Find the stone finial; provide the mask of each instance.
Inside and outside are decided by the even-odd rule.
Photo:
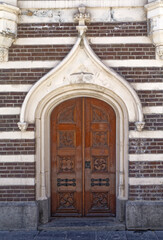
[[[18,127],[22,132],[26,131],[27,127],[28,127],[28,123],[26,122],[18,122],[17,125],[18,123]]]
[[[86,7],[83,5],[82,5],[80,6],[79,6],[78,10],[80,11],[74,15],[74,21],[79,23],[79,24],[76,28],[78,31],[81,37],[84,33],[85,31],[86,33],[87,27],[85,24],[87,21],[87,23],[90,22],[90,14],[88,13],[86,13]]]
[[[142,121],[140,122],[135,122],[135,124],[137,131],[141,132],[143,129],[145,124],[146,123]]]

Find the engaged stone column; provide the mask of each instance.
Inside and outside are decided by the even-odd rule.
[[[147,9],[147,17],[149,22],[148,27],[149,25],[149,29],[148,31],[151,38],[156,47],[156,51],[157,57],[159,57],[162,61],[163,59],[163,0],[148,0],[149,4],[145,5],[146,11]]]
[[[0,62],[8,61],[8,51],[13,42],[16,38],[17,34],[17,29],[18,15],[20,12],[19,8],[16,7],[12,5],[1,2],[0,3]]]

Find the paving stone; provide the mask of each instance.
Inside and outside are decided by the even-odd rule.
[[[125,231],[100,231],[102,232],[97,232],[97,240],[127,240],[126,236]]]
[[[36,237],[39,232],[37,231],[12,231],[8,232],[4,231],[6,232],[0,232],[0,240],[32,240]]]
[[[150,231],[126,231],[127,239],[128,240],[158,240],[156,234],[154,232]]]
[[[41,231],[37,236],[35,239],[36,240],[55,240],[53,239],[58,240],[63,240],[67,239],[67,232],[63,231]]]
[[[67,240],[95,240],[95,232],[93,231],[71,231],[67,232]]]
[[[159,240],[163,240],[163,231],[156,231],[155,233],[158,239]]]

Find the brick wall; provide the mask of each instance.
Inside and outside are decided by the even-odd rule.
[[[147,114],[149,115],[144,115],[144,119],[145,123],[144,130],[149,130],[147,131],[155,130],[153,131],[163,130],[163,114]],[[129,123],[129,130],[136,130],[135,124],[133,123]]]
[[[126,59],[154,59],[155,57],[155,47],[151,44],[109,44],[107,45],[95,44],[90,46],[92,47],[92,48],[99,58],[103,60],[115,59],[119,60]]]
[[[163,162],[157,161],[138,161],[134,162],[129,162],[129,177],[163,177]]]
[[[122,76],[130,83],[134,83],[149,82],[163,82],[163,67],[134,67],[118,67],[113,69]]]
[[[13,178],[11,177],[20,178],[34,178],[35,176],[35,163],[19,162],[14,162],[10,163],[0,163],[0,178]]]
[[[163,153],[163,138],[158,139],[154,138],[141,138],[139,139],[135,138],[129,140],[129,153],[132,154],[141,154],[145,153],[152,154],[156,154]]]
[[[88,25],[87,36],[93,37],[114,36],[147,36],[147,23],[145,22],[127,22],[109,23],[105,23],[97,22],[95,23],[91,23]],[[31,37],[29,38],[38,37],[72,37],[77,36],[76,24],[72,23],[38,23],[32,23],[30,24],[18,24],[18,37],[20,38],[24,38]]]
[[[25,69],[0,69],[0,84],[33,84],[38,80],[45,74],[49,72],[52,69],[46,68],[37,68],[33,69],[27,68],[23,68]]]
[[[25,92],[0,92],[0,107],[21,107],[22,104],[27,93]]]
[[[49,60],[62,60],[69,52],[72,48],[72,45],[39,45],[35,46],[27,45],[23,46],[17,45],[13,45],[9,50],[9,61],[37,61],[42,60],[40,61]],[[103,60],[108,59],[154,59],[155,57],[155,47],[151,44],[109,44],[105,45],[97,44],[90,45],[94,51],[97,55],[97,56]]]
[[[137,93],[141,101],[143,107],[144,106],[163,106],[163,90],[155,91],[157,90],[144,90],[140,91],[137,91]]]
[[[161,185],[141,185],[137,186],[130,186],[129,189],[129,200],[138,200],[155,201],[162,201],[163,197],[163,186]]]
[[[35,199],[35,186],[0,186],[0,201],[34,201]]]
[[[9,139],[0,139],[0,151],[1,155],[21,155],[35,154],[35,140],[33,139],[13,139],[15,140]]]
[[[20,116],[18,115],[0,115],[0,131],[18,131],[18,126],[17,124],[20,120]],[[33,124],[29,124],[27,130],[28,131],[35,131],[35,125]]]

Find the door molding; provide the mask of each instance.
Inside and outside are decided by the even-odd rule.
[[[105,102],[111,106],[114,110],[116,115],[116,195],[117,203],[122,204],[118,201],[124,201],[128,199],[128,116],[127,109],[124,103],[122,102],[119,103],[120,99],[116,99],[112,98],[104,88],[100,88],[100,90],[97,90],[97,87],[89,84],[85,84],[84,86],[78,85],[73,85],[73,87],[67,87],[66,91],[61,93],[54,98],[47,102],[43,109],[41,105],[37,110],[36,119],[36,170],[36,199],[39,201],[46,200],[50,199],[51,190],[50,179],[50,169],[51,165],[50,156],[50,116],[53,109],[59,104],[66,100],[71,99],[77,97],[90,97],[99,99]],[[117,210],[116,216],[123,215],[123,213],[117,211],[123,211],[120,206],[115,207]],[[50,208],[49,211],[50,214]]]

